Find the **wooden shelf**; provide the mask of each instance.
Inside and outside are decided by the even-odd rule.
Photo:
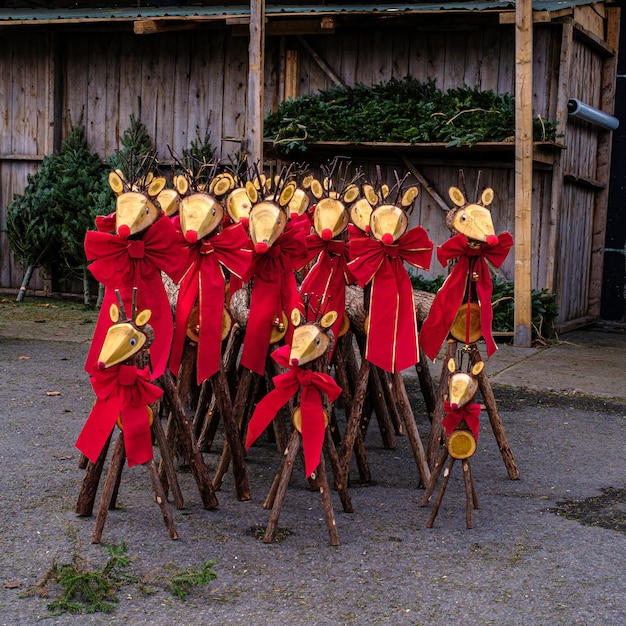
[[[349,157],[367,160],[380,160],[381,156],[396,159],[399,153],[414,161],[435,164],[441,162],[448,164],[471,161],[496,167],[514,167],[515,142],[478,142],[470,146],[449,147],[444,143],[415,143],[326,141],[306,143],[306,151],[293,151],[288,157],[294,160],[306,160],[320,161],[338,154],[344,154]],[[533,160],[536,167],[550,169],[554,162],[555,156],[565,149],[565,145],[554,142],[533,142]],[[264,143],[266,156],[284,159],[276,150],[272,140],[266,139]]]

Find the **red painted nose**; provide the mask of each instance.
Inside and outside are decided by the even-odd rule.
[[[487,237],[486,241],[488,245],[492,247],[498,244],[499,241],[497,235],[493,234],[488,236]]]
[[[321,234],[321,238],[325,241],[329,241],[333,238],[333,234],[331,229],[327,228],[324,228]]]
[[[386,245],[390,245],[394,243],[393,235],[389,233],[385,233],[382,237],[381,239],[382,243]]]
[[[263,254],[267,252],[268,248],[268,244],[265,242],[259,242],[255,244],[255,252],[258,254]]]
[[[451,403],[450,406],[452,410],[457,410],[459,407],[458,403]]]
[[[291,365],[295,367],[297,367],[299,364],[299,359],[295,358],[292,358],[290,361]]]
[[[198,238],[197,231],[189,230],[185,232],[185,238],[188,243],[193,244],[197,242]]]
[[[97,364],[97,369],[102,370],[104,370],[106,367],[105,363],[101,361],[98,361]]]
[[[121,238],[126,239],[130,236],[130,227],[124,224],[119,226],[118,230],[118,234]]]

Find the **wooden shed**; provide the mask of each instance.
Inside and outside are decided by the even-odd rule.
[[[353,3],[307,5],[300,3],[201,3],[173,6],[168,2],[117,2],[114,8],[102,8],[100,3],[47,2],[48,8],[1,8],[16,3],[0,2],[0,107],[2,118],[0,144],[0,289],[18,289],[22,276],[9,251],[5,230],[6,208],[14,194],[23,191],[28,173],[34,171],[45,155],[58,148],[71,120],[83,118],[90,147],[104,159],[116,149],[131,115],[140,112],[162,158],[168,159],[168,145],[178,153],[205,130],[223,158],[249,148],[259,135],[258,118],[285,98],[311,94],[335,84],[374,84],[409,75],[421,81],[434,80],[441,90],[466,85],[503,93],[516,93],[517,28],[515,2],[468,0],[393,4]],[[516,141],[450,148],[442,144],[316,145],[298,157],[316,163],[334,154],[349,155],[355,163],[380,164],[389,177],[394,169],[415,171],[424,182],[413,220],[421,222],[437,245],[449,237],[441,205],[462,167],[470,186],[478,171],[496,194],[492,209],[497,231],[508,230],[532,252],[523,260],[512,254],[501,269],[503,276],[512,280],[520,270],[534,289],[548,289],[557,295],[560,329],[584,324],[599,316],[612,132],[568,115],[568,101],[573,98],[612,114],[620,15],[619,3],[582,0],[535,0],[532,4],[532,109],[544,119],[560,123],[557,142],[537,142],[532,149],[532,202],[529,225],[530,241],[516,230],[515,169]],[[253,77],[263,70],[260,93],[254,93]],[[37,276],[31,286],[44,289],[44,277]],[[434,263],[429,276],[445,272]],[[255,53],[254,40],[264,42]]]

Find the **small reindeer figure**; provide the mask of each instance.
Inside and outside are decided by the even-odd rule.
[[[353,511],[347,491],[346,483],[328,427],[329,405],[340,395],[341,390],[330,375],[326,373],[329,351],[332,347],[334,340],[331,328],[337,317],[336,311],[327,312],[319,321],[305,322],[300,310],[296,307],[291,313],[291,322],[295,328],[291,346],[285,345],[273,352],[271,356],[280,365],[288,371],[273,378],[275,388],[259,402],[249,423],[245,447],[250,447],[274,418],[278,410],[299,392],[300,404],[291,415],[294,429],[285,450],[285,456],[263,507],[273,509],[264,538],[265,543],[272,541],[292,473],[295,460],[302,444],[305,463],[305,476],[316,479],[321,494],[331,546],[339,544],[322,449],[324,444],[333,466],[336,483],[345,512]]]
[[[465,193],[456,187],[450,187],[449,195],[455,207],[448,212],[446,222],[453,236],[437,249],[437,256],[442,266],[455,261],[448,277],[436,295],[420,333],[422,350],[431,360],[435,359],[444,341],[449,338],[440,379],[440,390],[438,404],[433,415],[428,451],[429,463],[434,463],[440,446],[443,410],[442,395],[448,384],[449,371],[446,364],[456,351],[458,341],[462,341],[473,365],[482,360],[476,342],[482,337],[485,341],[488,358],[497,348],[492,336],[492,308],[491,304],[492,284],[488,261],[499,268],[508,254],[513,243],[512,236],[507,231],[496,237],[489,207],[495,195],[490,187],[482,191],[479,202],[468,202]],[[507,440],[487,376],[482,369],[476,375],[509,477],[513,479],[519,478],[519,472]]]
[[[441,454],[437,460],[421,503],[423,507],[429,503],[443,468],[443,480],[434,506],[427,524],[427,528],[432,528],[447,486],[454,462],[461,459],[462,464],[466,498],[466,527],[472,529],[472,507],[476,509],[480,508],[477,492],[473,478],[469,459],[475,453],[479,430],[480,405],[472,402],[479,387],[477,377],[482,371],[485,364],[481,361],[471,364],[465,372],[458,368],[454,358],[450,358],[447,363],[449,373],[447,398],[444,404],[445,417],[443,423],[446,435],[446,442]]]
[[[127,317],[119,289],[116,293],[118,305],[112,304],[109,311],[112,323],[107,332],[91,377],[91,382],[96,395],[96,402],[76,442],[76,446],[95,466],[107,448],[111,433],[116,424],[120,428],[102,495],[92,541],[99,544],[109,508],[114,505],[116,487],[119,483],[125,456],[129,467],[146,464],[156,497],[171,538],[178,538],[164,490],[153,457],[152,432],[161,446],[161,456],[169,455],[159,420],[154,420],[150,405],[158,400],[164,391],[150,383],[150,372],[147,363],[147,351],[153,339],[153,331],[149,324],[151,310],[136,310],[137,290],[133,292],[132,318]],[[183,506],[175,474],[172,470],[168,476],[176,495],[177,505]],[[94,479],[88,471],[84,488]]]

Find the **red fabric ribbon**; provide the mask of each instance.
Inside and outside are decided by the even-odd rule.
[[[307,244],[309,252],[318,255],[315,263],[311,268],[301,284],[300,293],[304,296],[310,296],[310,304],[313,312],[321,312],[336,311],[338,316],[331,329],[336,339],[343,321],[345,310],[345,286],[356,281],[348,267],[349,257],[349,247],[347,242],[336,240],[324,241],[316,232],[307,236]],[[328,359],[332,358],[331,352]]]
[[[197,381],[199,385],[218,371],[221,357],[221,339],[223,304],[225,300],[225,278],[222,266],[226,268],[234,275],[241,278],[249,267],[252,255],[247,234],[240,222],[227,227],[218,234],[202,239],[193,244],[187,243],[180,228],[180,220],[176,218],[175,223],[182,250],[186,253],[187,269],[181,280],[176,310],[176,319],[172,349],[168,368],[177,376],[182,358],[189,316],[195,304],[198,303],[198,317],[200,329],[197,358]]]
[[[273,378],[274,388],[258,403],[248,425],[245,445],[247,450],[261,434],[274,418],[278,410],[301,389],[300,406],[302,421],[301,430],[305,462],[305,476],[310,476],[319,464],[324,440],[325,424],[321,393],[325,393],[331,403],[337,399],[342,391],[331,376],[325,373],[303,369],[289,364],[290,345],[284,345],[270,355],[281,366],[290,370]]]
[[[428,315],[421,329],[421,345],[424,352],[431,360],[435,359],[442,344],[446,338],[459,309],[463,303],[470,277],[475,272],[478,278],[476,282],[476,292],[480,303],[481,329],[488,356],[492,355],[497,349],[491,330],[493,315],[491,301],[493,286],[486,259],[496,267],[500,267],[506,258],[513,243],[513,237],[506,230],[498,238],[498,243],[492,247],[482,243],[479,247],[471,247],[466,236],[462,234],[456,235],[437,248],[437,258],[444,267],[449,260],[459,258],[446,280],[436,295]]]
[[[91,382],[97,399],[75,445],[91,462],[96,462],[120,415],[124,432],[124,444],[129,467],[147,462],[153,455],[151,434],[147,406],[157,400],[164,393],[160,388],[150,383],[150,373],[149,368],[140,369],[135,366],[121,364],[103,370],[95,369],[91,376]]]
[[[252,262],[248,271],[244,277],[244,283],[253,278],[249,315],[244,338],[241,365],[263,376],[273,323],[276,318],[281,319],[283,310],[289,316],[293,308],[299,305],[300,298],[294,272],[304,266],[308,259],[306,243],[305,228],[306,220],[299,220],[292,228],[288,226],[271,247],[263,254],[253,253]],[[289,342],[294,330],[289,326],[285,339]]]
[[[348,266],[362,287],[372,281],[369,314],[369,328],[366,345],[366,360],[389,372],[400,371],[417,363],[419,358],[417,323],[412,285],[404,263],[424,269],[430,268],[433,245],[424,229],[419,226],[408,231],[393,244],[388,245],[369,237],[358,237],[350,241],[350,252],[351,260]]]
[[[84,246],[87,259],[92,261],[89,268],[94,277],[105,286],[105,293],[94,335],[85,365],[85,370],[90,373],[95,366],[107,331],[112,323],[109,316],[110,305],[118,302],[114,291],[119,288],[127,314],[131,315],[133,287],[137,287],[137,306],[139,310],[150,309],[152,313],[150,324],[154,330],[154,341],[150,349],[153,378],[157,378],[165,371],[172,341],[173,323],[171,308],[162,280],[161,271],[167,273],[175,282],[179,281],[184,270],[184,256],[176,252],[177,245],[175,231],[170,219],[160,218],[146,231],[141,239],[125,239],[109,232],[87,231]],[[107,228],[112,217],[108,216],[96,221],[99,228]]]
[[[446,436],[448,436],[458,427],[463,419],[470,429],[476,441],[478,441],[480,421],[480,414],[481,408],[479,404],[474,403],[468,404],[456,409],[452,409],[449,402],[444,402],[444,410],[445,416],[442,423],[445,428]]]

